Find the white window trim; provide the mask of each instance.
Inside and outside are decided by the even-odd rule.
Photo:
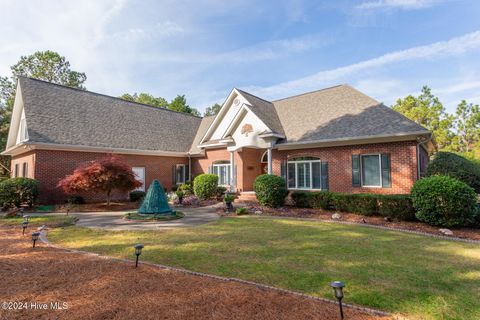
[[[188,172],[186,172],[186,164],[176,164],[176,171],[178,167],[183,167],[183,180],[182,182],[176,181],[176,185],[180,185],[186,183],[187,179],[186,179],[188,175]],[[175,170],[175,180],[177,180],[177,173]]]
[[[382,188],[382,171],[381,154],[377,153],[373,153],[375,154],[361,154],[360,157],[360,169],[361,183],[361,187],[370,188]],[[379,162],[379,170],[380,184],[378,185],[365,185],[364,182],[363,164],[363,160],[361,159],[365,156],[378,156]]]
[[[214,172],[214,168],[217,167],[229,167],[230,169],[230,174],[228,174],[227,175],[227,184],[219,184],[219,186],[227,187],[230,186],[231,183],[230,178],[231,180],[231,175],[232,170],[231,163],[229,162],[227,163],[213,163],[212,166],[212,173]],[[217,174],[219,177],[219,178],[221,177]],[[227,172],[228,173],[228,169]],[[218,170],[217,172],[219,172]]]
[[[22,177],[28,178],[28,162],[24,162],[22,165]]]
[[[146,167],[136,166],[131,168],[134,173],[136,175],[134,170],[133,169],[137,168],[138,169],[143,169],[143,175],[142,186],[135,189],[132,191],[141,191],[145,192],[146,190]],[[141,178],[137,176],[135,176],[138,178]]]
[[[287,189],[289,190],[310,191],[308,190],[316,191],[320,191],[322,190],[321,185],[321,160],[319,159],[317,160],[287,160],[286,172],[287,180]],[[309,163],[310,167],[310,188],[298,188],[298,164],[300,163]],[[312,187],[313,183],[313,176],[312,163],[319,163],[320,165],[320,188],[314,188]],[[289,187],[289,175],[288,164],[291,163],[295,164],[295,187],[293,188]]]

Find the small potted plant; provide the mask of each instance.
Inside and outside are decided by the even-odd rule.
[[[183,203],[184,193],[183,191],[179,191],[179,190],[175,192],[176,195],[178,199],[179,204],[181,205]]]
[[[232,204],[235,198],[234,195],[226,193],[224,197],[224,201],[226,206],[226,211],[228,212],[233,211],[233,206]]]

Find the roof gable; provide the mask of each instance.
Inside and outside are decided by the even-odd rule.
[[[204,136],[201,140],[201,143],[206,143],[210,141],[219,141],[232,135],[235,129],[237,129],[238,125],[249,112],[249,120],[256,125],[254,127],[258,132],[273,131],[271,127],[265,123],[264,119],[277,129],[281,127],[273,105],[269,102],[246,93],[238,89],[234,88],[228,96],[221,109],[207,130]],[[273,117],[265,117],[269,112],[273,114]],[[270,120],[276,118],[276,122]]]
[[[274,105],[285,132],[286,140],[282,142],[299,142],[342,139],[382,135],[394,135],[411,132],[422,132],[429,133],[426,129],[386,106],[347,85],[337,86],[313,92],[278,100],[272,102]]]

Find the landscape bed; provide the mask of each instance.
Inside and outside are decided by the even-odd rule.
[[[480,250],[479,245],[434,238],[400,232],[368,228],[360,225],[349,225],[302,220],[243,216],[239,218],[222,218],[218,223],[189,228],[161,231],[115,232],[72,227],[54,229],[49,232],[49,239],[59,245],[132,260],[132,245],[138,242],[146,245],[141,258],[152,262],[211,274],[248,280],[331,299],[332,291],[328,284],[334,280],[346,281],[345,301],[398,314],[403,314],[413,319],[480,319]]]
[[[56,249],[40,244],[33,250],[28,237],[22,237],[19,228],[0,226],[0,251],[2,275],[0,279],[0,300],[5,301],[31,301],[42,303],[59,302],[61,307],[66,302],[67,310],[0,310],[0,319],[52,319],[56,318],[77,319],[190,319],[338,319],[338,307],[334,304],[318,301],[276,291],[263,289],[250,285],[213,279],[142,265],[135,269],[134,264],[105,259]],[[345,307],[346,318],[354,320],[386,320],[391,318],[372,315]]]

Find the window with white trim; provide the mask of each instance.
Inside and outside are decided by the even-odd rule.
[[[360,155],[361,161],[361,171],[362,187],[382,187],[381,154],[373,154],[369,155]]]
[[[23,166],[22,171],[22,177],[28,177],[28,163],[26,162],[24,162],[22,166]]]
[[[187,180],[186,178],[188,174],[187,169],[185,164],[177,164],[175,170],[175,180],[177,185],[184,184]]]
[[[321,162],[319,158],[313,157],[298,157],[287,160],[287,174],[288,188],[291,189],[320,190],[321,188]]]
[[[24,117],[20,122],[20,142],[24,142],[24,141],[28,140],[28,132],[26,123],[26,119]]]
[[[145,191],[145,167],[132,167],[132,171],[134,172],[136,179],[140,181],[142,184],[141,186],[135,189],[135,190],[140,191]]]
[[[19,165],[17,162],[14,167],[14,175],[15,179],[17,177],[19,177]]]
[[[219,177],[218,181],[218,185],[223,186],[229,186],[230,184],[231,170],[231,166],[229,161],[218,161],[212,164],[212,173],[218,176]]]

